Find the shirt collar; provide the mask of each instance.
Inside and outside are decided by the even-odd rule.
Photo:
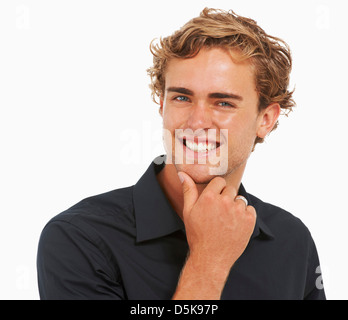
[[[274,239],[274,235],[269,228],[264,222],[261,217],[262,213],[258,208],[257,204],[253,202],[250,196],[246,191],[243,185],[244,184],[241,184],[239,189],[238,194],[244,196],[247,200],[249,205],[253,206],[255,208],[257,216],[255,225],[252,236],[251,237],[252,239],[260,235],[261,234],[265,236],[266,238],[270,239]]]
[[[162,155],[154,159],[146,171],[134,186],[133,191],[133,196],[137,236],[136,241],[140,242],[165,236],[179,230],[185,230],[185,225],[178,215],[174,210],[165,195],[156,178],[157,173],[161,171],[165,165],[165,156]],[[258,237],[261,233],[270,239],[274,238],[273,234],[262,220],[258,212],[255,227],[251,238]],[[251,199],[241,183],[239,194],[245,197],[250,205],[253,205]]]
[[[184,224],[178,215],[174,210],[166,197],[156,178],[156,174],[162,170],[165,164],[165,156],[159,156],[152,162],[146,171],[133,188],[133,195],[137,235],[137,242],[148,240],[161,237],[185,228]]]

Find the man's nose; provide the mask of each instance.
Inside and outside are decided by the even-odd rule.
[[[211,108],[203,103],[197,103],[192,106],[190,112],[189,118],[187,123],[189,128],[193,130],[202,129],[207,129],[211,128],[212,124],[212,112]]]

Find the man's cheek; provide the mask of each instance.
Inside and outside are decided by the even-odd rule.
[[[212,166],[209,166],[209,174],[212,175],[224,175],[227,173],[228,169],[229,150],[228,135],[228,129],[221,129],[220,132],[220,142],[223,141],[223,145],[220,145],[219,152],[216,150],[208,155],[208,159],[209,163]]]
[[[173,147],[172,135],[171,133],[168,129],[164,128],[163,128],[162,132],[162,136],[163,144],[167,157],[166,158],[166,163],[168,164],[172,164],[173,162],[173,151],[172,147]]]

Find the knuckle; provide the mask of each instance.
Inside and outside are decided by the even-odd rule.
[[[190,188],[185,184],[184,183],[182,189],[184,194],[186,194],[190,192]]]
[[[245,212],[246,208],[245,207],[245,203],[241,201],[234,201],[234,205],[235,209],[239,211],[240,212]]]
[[[204,195],[204,198],[209,201],[213,200],[215,196],[213,192],[209,190],[209,191],[207,190]]]
[[[222,195],[221,197],[221,201],[224,205],[228,206],[232,206],[233,202],[230,196],[226,195]]]
[[[250,206],[249,205],[246,209],[247,213],[247,217],[253,222],[257,221],[256,220],[256,211],[254,207]]]
[[[256,216],[256,211],[254,207],[249,205],[249,207],[248,205],[246,209],[247,211],[247,212],[255,216]]]

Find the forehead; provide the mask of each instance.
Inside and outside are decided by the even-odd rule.
[[[167,65],[165,76],[165,88],[175,86],[188,88],[196,92],[204,92],[214,90],[231,90],[246,95],[255,90],[254,68],[249,59],[239,63],[234,57],[240,53],[234,51],[233,55],[226,50],[219,48],[212,48],[210,49],[202,49],[194,58],[184,59],[175,58],[170,60]]]

